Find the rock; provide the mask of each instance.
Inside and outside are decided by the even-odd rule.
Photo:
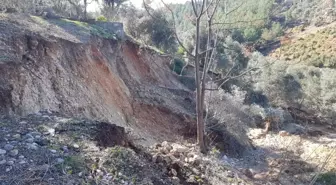
[[[24,159],[25,158],[22,154],[21,156],[20,154],[19,159]]]
[[[14,161],[7,161],[6,164],[10,166],[14,165]]]
[[[10,144],[6,144],[4,147],[5,150],[8,151],[12,150],[14,147],[14,146]]]
[[[181,153],[184,153],[188,151],[188,148],[179,144],[174,143],[172,144],[173,150],[174,151]]]
[[[51,136],[54,136],[55,134],[55,129],[53,128],[48,128],[47,131]]]
[[[34,139],[34,137],[29,133],[25,135],[24,138],[25,139],[29,139],[30,138]]]
[[[176,177],[177,175],[177,171],[175,169],[171,169],[171,171],[172,175]]]
[[[199,170],[195,168],[193,168],[192,171],[194,174],[199,175],[201,174]]]
[[[12,136],[14,139],[21,139],[21,135],[20,134],[16,134]]]
[[[0,163],[0,165],[6,164],[8,162],[5,160],[1,160]]]
[[[10,167],[7,167],[5,171],[7,172],[11,171],[13,167],[12,166],[8,166]]]
[[[267,177],[267,173],[257,173],[259,174],[255,174],[253,177],[254,179],[261,180],[265,180]]]
[[[283,130],[279,132],[279,135],[283,137],[291,135],[286,131],[283,131]]]
[[[56,161],[56,163],[60,164],[64,162],[64,159],[60,158],[57,158]]]
[[[33,143],[34,142],[34,138],[29,138],[25,140],[27,141],[25,142],[29,143]]]
[[[51,148],[50,152],[55,154],[56,152],[57,154],[57,151],[52,149]]]
[[[69,150],[67,146],[64,146],[60,149],[62,149],[64,153],[65,153],[69,152]]]
[[[180,185],[180,179],[177,177],[172,177],[172,181],[173,185]]]
[[[23,124],[23,125],[28,123],[26,121],[22,121],[20,122],[19,123],[19,124]]]
[[[2,149],[0,149],[0,155],[3,155],[7,153],[7,151]]]
[[[21,164],[25,164],[27,162],[23,160],[22,160],[18,163]]]
[[[38,144],[34,143],[27,143],[27,149],[38,150]]]
[[[73,143],[73,146],[75,149],[79,149],[79,145],[75,143],[74,145]]]
[[[232,171],[227,171],[227,177],[232,178],[234,178],[235,175],[234,174]]]
[[[10,151],[9,155],[13,157],[17,156],[19,152],[17,149],[14,149]]]

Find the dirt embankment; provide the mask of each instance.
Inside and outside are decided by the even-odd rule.
[[[20,115],[26,115],[44,109],[56,111],[69,116],[83,117],[101,120],[106,120],[119,125],[127,127],[134,131],[142,131],[134,133],[149,133],[153,138],[145,138],[148,142],[156,140],[175,140],[177,135],[185,135],[195,131],[189,129],[190,125],[194,124],[193,117],[192,93],[178,81],[176,77],[169,69],[169,59],[160,57],[154,52],[148,49],[141,48],[136,44],[130,41],[121,41],[110,39],[105,39],[90,35],[80,35],[82,30],[79,26],[71,28],[71,32],[61,27],[63,23],[58,25],[48,22],[39,23],[41,20],[27,16],[0,15],[0,110],[1,114]],[[164,134],[166,130],[170,130],[168,134]],[[140,138],[144,137],[140,134]]]

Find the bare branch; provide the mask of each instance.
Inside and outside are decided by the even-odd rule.
[[[173,20],[173,28],[176,39],[181,47],[184,49],[189,56],[195,57],[192,53],[188,51],[186,47],[184,46],[177,33],[177,30],[175,20],[175,16],[173,10],[162,0],[161,1],[164,5],[170,12]]]

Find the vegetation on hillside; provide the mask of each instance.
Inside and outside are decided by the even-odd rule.
[[[336,29],[333,25],[333,27],[329,27],[310,34],[301,36],[298,38],[291,39],[289,38],[288,42],[284,42],[281,46],[272,53],[271,56],[276,57],[282,60],[288,61],[291,63],[297,63],[297,62],[317,67],[321,67],[336,68],[336,58],[335,54],[336,50]]]

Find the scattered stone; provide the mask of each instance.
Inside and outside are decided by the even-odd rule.
[[[173,176],[177,176],[177,171],[175,169],[171,169],[171,172]]]
[[[24,159],[25,158],[22,154],[21,156],[20,154],[19,159]]]
[[[17,149],[14,149],[10,151],[9,155],[13,157],[17,156],[19,152]]]
[[[40,135],[36,135],[35,137],[36,139],[40,139],[42,137]]]
[[[54,136],[55,134],[55,129],[53,128],[48,128],[47,131],[51,136]]]
[[[13,167],[11,166],[10,166],[6,168],[6,172],[7,172],[11,171]]]
[[[179,144],[173,143],[171,146],[173,147],[173,151],[179,152],[180,153],[184,153],[188,151],[188,148]]]
[[[79,145],[75,143],[74,145],[73,143],[73,147],[76,149],[80,148],[79,147]]]
[[[26,121],[22,121],[20,122],[19,123],[19,124],[23,124],[23,125],[28,123]]]
[[[6,164],[7,162],[5,159],[0,161],[0,165]]]
[[[177,177],[173,177],[172,180],[173,185],[180,185],[180,179]]]
[[[25,140],[27,141],[25,142],[29,143],[33,143],[34,142],[34,138],[29,138]]]
[[[21,139],[21,135],[20,134],[16,134],[12,136],[14,139]]]
[[[57,151],[53,149],[51,149],[50,152],[55,154],[56,152],[57,154]]]
[[[234,173],[231,171],[227,171],[227,177],[232,178],[234,178]]]
[[[10,166],[14,165],[14,161],[7,161],[6,164]]]
[[[29,139],[30,138],[34,139],[34,137],[29,133],[25,135],[24,138],[25,139]]]
[[[0,155],[3,155],[7,153],[7,151],[2,149],[0,149]]]
[[[14,147],[14,146],[10,144],[6,144],[4,147],[5,150],[8,151],[12,150]]]
[[[69,150],[67,146],[63,146],[62,149],[64,153],[68,153],[69,151]]]
[[[79,175],[77,176],[81,177],[83,174],[83,172],[81,172],[77,174]]]
[[[34,143],[27,143],[27,149],[38,150],[38,144]]]
[[[23,160],[22,160],[18,163],[21,164],[25,164],[27,162]]]
[[[291,135],[286,131],[281,131],[280,130],[279,135],[283,137]]]
[[[57,158],[56,161],[56,163],[60,164],[64,162],[64,159],[60,158]]]
[[[253,177],[254,179],[261,180],[265,180],[267,177],[267,173],[257,173],[259,174],[255,174]]]

